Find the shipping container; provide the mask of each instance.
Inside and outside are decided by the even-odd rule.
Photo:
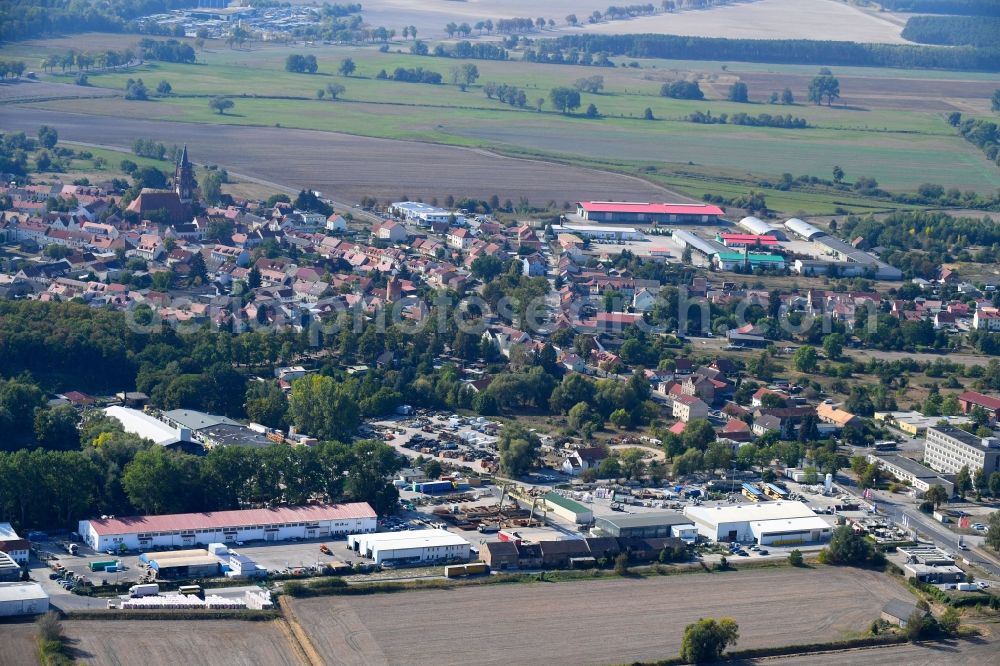
[[[109,567],[116,567],[118,561],[114,560],[110,560],[108,561],[95,561],[88,564],[89,569],[94,572],[101,571],[105,571]]]
[[[466,569],[466,565],[450,565],[445,567],[445,576],[448,578],[453,578],[463,576],[467,573]]]
[[[466,573],[469,575],[475,575],[488,573],[489,569],[488,565],[483,562],[476,562],[472,563],[465,564]]]

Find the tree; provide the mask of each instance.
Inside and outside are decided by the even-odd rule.
[[[967,492],[971,491],[973,487],[971,475],[968,465],[964,465],[956,475],[954,486],[960,497],[964,499]]]
[[[803,345],[796,350],[792,358],[793,365],[798,372],[809,373],[814,371],[816,367],[818,358],[815,348],[809,345]]]
[[[399,495],[397,490],[388,480],[402,468],[403,461],[394,448],[382,442],[370,440],[363,440],[356,443],[351,450],[353,460],[348,470],[345,488],[356,501],[368,502],[379,515],[391,514],[397,508]]]
[[[628,554],[623,552],[618,554],[615,558],[614,565],[614,571],[616,575],[625,576],[629,574],[629,559]]]
[[[202,176],[200,180],[200,188],[202,197],[206,203],[213,206],[218,204],[221,201],[222,193],[221,187],[222,183],[222,175],[217,169],[209,171]]]
[[[655,118],[652,110],[650,107],[646,107],[644,111],[644,119],[647,120],[655,120]]]
[[[351,58],[346,58],[341,61],[338,71],[342,76],[348,77],[352,75],[356,70],[356,65]]]
[[[234,102],[226,97],[216,96],[209,101],[210,108],[216,111],[218,114],[223,115],[226,110],[233,108]]]
[[[158,94],[163,95],[168,95],[172,93],[172,87],[170,83],[165,80],[161,80],[158,84],[156,89]]]
[[[46,125],[41,125],[38,130],[38,140],[40,145],[45,148],[51,150],[56,146],[58,139],[58,133],[56,129]]]
[[[493,254],[483,254],[475,259],[471,265],[471,270],[472,274],[484,282],[489,282],[502,273],[504,268],[504,264],[502,260]]]
[[[619,428],[623,429],[629,426],[630,422],[629,414],[625,409],[619,408],[612,412],[609,417],[610,421]]]
[[[988,482],[990,493],[994,499],[1000,497],[1000,472],[993,472],[990,476]]]
[[[287,425],[286,416],[288,409],[288,399],[276,382],[272,381],[266,382],[251,382],[245,394],[245,410],[248,418],[253,422],[273,428],[282,429]]]
[[[440,478],[442,471],[442,466],[440,462],[433,458],[424,463],[422,470],[425,476],[432,480]]]
[[[726,648],[737,643],[739,636],[738,624],[730,618],[723,618],[718,621],[712,618],[703,618],[685,628],[679,657],[687,663],[705,663],[717,661]]]
[[[839,165],[835,165],[832,172],[833,178],[835,182],[839,183],[843,181],[845,174],[843,169]]]
[[[844,342],[844,336],[839,333],[833,333],[826,335],[823,339],[823,344],[824,352],[829,359],[834,360],[838,360],[841,356],[843,352]]]
[[[748,103],[749,101],[747,84],[743,82],[734,82],[729,90],[728,96],[728,100],[732,102],[743,103]]]
[[[595,104],[591,103],[588,106],[585,112],[586,117],[591,118],[595,118],[599,117],[599,113],[597,108]]]
[[[809,100],[818,105],[822,103],[825,98],[829,106],[832,102],[840,97],[840,92],[839,81],[834,76],[827,74],[822,74],[812,79],[809,88]]]
[[[204,283],[207,279],[207,268],[204,257],[200,251],[195,251],[190,262],[190,266],[189,275],[192,281],[196,283]]]
[[[955,635],[960,625],[960,613],[954,606],[947,607],[938,620],[938,625],[943,633],[950,635]]]
[[[781,96],[781,100],[782,104],[786,105],[790,105],[794,104],[794,97],[792,91],[786,87],[782,92]]]
[[[289,418],[301,432],[311,434],[322,440],[333,440],[348,441],[360,422],[360,411],[357,403],[344,384],[338,384],[333,378],[320,375],[310,375],[294,380],[289,398]]]
[[[59,450],[75,450],[80,448],[80,439],[77,427],[77,412],[71,405],[61,405],[48,409],[40,409],[36,411],[34,421],[35,436],[39,444],[46,449]]]
[[[994,112],[1000,112],[1000,89],[994,90],[991,100],[991,110]]]
[[[522,426],[514,424],[507,424],[501,431],[498,447],[500,452],[500,468],[506,474],[513,477],[522,476],[535,466],[539,450],[541,445],[537,435]]]
[[[936,484],[925,492],[925,499],[933,504],[934,508],[938,507],[943,503],[947,502],[949,498],[947,491],[940,484]]]
[[[565,114],[578,108],[581,103],[579,91],[573,88],[567,87],[557,87],[550,90],[549,98],[553,107]]]
[[[832,534],[829,545],[826,549],[826,558],[828,563],[832,564],[857,566],[866,563],[872,556],[872,548],[863,536],[857,533],[849,526],[844,525],[835,529]]]
[[[451,75],[452,83],[459,86],[464,91],[470,85],[476,82],[480,76],[479,71],[476,65],[471,63],[465,63],[459,66],[451,68]]]
[[[685,81],[682,80],[669,83],[664,83],[661,87],[660,92],[660,96],[679,99],[690,99],[699,100],[704,99],[704,94],[697,81]]]
[[[326,85],[326,93],[331,100],[335,100],[346,91],[343,85],[335,83],[331,83]]]
[[[985,543],[996,551],[1000,552],[1000,511],[994,511],[989,515],[988,528],[986,534]]]

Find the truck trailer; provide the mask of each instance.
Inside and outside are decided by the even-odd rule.
[[[133,598],[149,596],[154,596],[159,594],[159,585],[155,583],[149,583],[147,584],[140,584],[134,585],[129,588],[129,595]]]

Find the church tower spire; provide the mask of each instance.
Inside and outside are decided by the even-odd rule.
[[[174,189],[182,203],[189,204],[193,202],[194,191],[197,186],[194,176],[194,170],[193,165],[189,160],[187,147],[185,144],[180,160],[176,166],[174,181]]]

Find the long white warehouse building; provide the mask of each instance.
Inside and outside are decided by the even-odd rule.
[[[374,532],[376,528],[376,513],[368,503],[348,503],[333,505],[318,505],[181,514],[117,518],[113,517],[80,521],[78,530],[84,541],[95,550],[102,551],[124,547],[130,550],[143,549],[159,546],[178,546],[188,548],[198,544],[222,543],[240,541],[280,541],[292,538],[325,538],[332,535]]]
[[[438,561],[469,560],[471,553],[471,546],[468,541],[457,535],[442,529],[429,529],[352,535],[348,536],[348,545],[362,556],[373,559],[376,564],[409,564]]]
[[[832,530],[831,525],[801,502],[779,501],[714,507],[694,506],[685,509],[684,513],[696,526],[700,535],[714,541],[749,543],[753,542],[763,545],[782,545],[821,542],[829,538]]]

